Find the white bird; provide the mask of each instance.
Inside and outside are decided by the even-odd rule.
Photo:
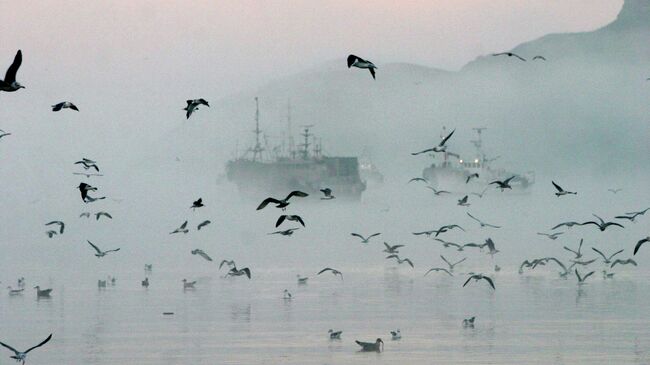
[[[197,282],[198,281],[187,281],[187,279],[184,279],[182,280],[183,284],[183,289],[194,289]]]
[[[221,269],[223,265],[227,265],[228,267],[232,268],[236,267],[235,261],[233,260],[222,260],[222,261],[219,266],[219,269]]]
[[[55,112],[59,111],[63,109],[68,109],[68,108],[76,111],[80,111],[79,110],[73,103],[66,101],[65,101],[54,105],[52,105],[52,110]]]
[[[452,273],[453,273],[454,269],[455,266],[465,261],[468,258],[464,258],[454,263],[453,264],[446,259],[443,255],[440,255],[440,256],[445,263],[449,266],[449,272]]]
[[[394,331],[390,331],[391,337],[392,335],[392,340],[400,340],[402,338],[400,329],[398,329]]]
[[[64,222],[60,221],[52,221],[45,224],[46,226],[53,225],[55,225],[54,224],[59,226],[59,233],[62,234],[64,233],[65,226]]]
[[[575,269],[575,273],[578,280],[578,284],[580,285],[584,284],[585,280],[595,272],[593,271],[592,271],[587,274],[583,277],[581,276],[577,270],[578,269]]]
[[[496,228],[497,229],[502,227],[486,223],[475,217],[468,212],[466,214],[471,218],[476,221],[480,224],[481,228],[486,227]]]
[[[553,186],[557,189],[557,192],[554,194],[558,197],[565,195],[574,194],[572,195],[577,195],[577,192],[566,191],[561,187],[553,181],[552,182]]]
[[[606,264],[610,264],[613,257],[623,252],[624,250],[622,249],[618,251],[607,257],[607,256],[597,249],[592,247],[592,250],[596,252],[603,257],[604,263]]]
[[[120,250],[120,248],[114,249],[109,250],[105,251],[100,250],[97,246],[92,243],[91,241],[87,240],[88,244],[94,248],[96,252],[95,256],[99,258],[106,256],[106,254],[113,252],[116,252]]]
[[[390,245],[386,242],[384,242],[385,247],[387,247],[381,252],[385,252],[391,254],[398,254],[399,252],[399,250],[397,250],[401,247],[404,247],[404,245]]]
[[[302,277],[298,274],[297,276],[296,274],[298,285],[303,285],[307,284],[307,282],[309,278],[307,277]]]
[[[12,347],[4,343],[0,342],[0,345],[14,352],[14,356],[9,357],[13,359],[14,359],[18,362],[22,362],[22,364],[25,364],[27,354],[31,351],[46,344],[52,338],[52,334],[50,334],[46,339],[37,345],[34,346],[30,348],[25,351],[19,351]]]
[[[339,340],[341,339],[342,331],[335,331],[331,329],[328,330],[329,338],[332,340]]]
[[[186,220],[180,227],[169,233],[172,234],[181,233],[181,232],[185,234],[189,232],[190,231],[186,228],[188,221]]]
[[[187,105],[183,110],[187,111],[186,112],[186,119],[188,119],[195,110],[198,110],[198,106],[200,105],[204,105],[208,107],[209,107],[209,103],[204,99],[200,98],[200,99],[187,100]]]
[[[581,248],[583,244],[583,239],[581,239],[579,245],[578,250],[576,251],[566,246],[564,246],[564,249],[571,252],[575,254],[575,259],[578,259],[582,257],[581,250]]]
[[[368,69],[372,76],[374,80],[375,78],[375,69],[377,69],[377,67],[371,62],[367,60],[365,60],[357,56],[350,54],[347,59],[347,62],[348,68],[355,67],[363,69]]]
[[[4,80],[0,80],[0,91],[11,92],[17,91],[21,88],[25,88],[21,84],[16,81],[16,75],[19,68],[22,62],[22,53],[19,49],[16,54],[12,63],[7,70],[5,75]]]
[[[410,154],[416,156],[417,155],[429,152],[445,152],[447,148],[445,144],[455,132],[455,129],[444,138],[437,146],[417,152],[413,153]]]
[[[392,255],[387,256],[386,259],[390,259],[392,258],[396,259],[397,263],[399,264],[408,263],[413,269],[414,267],[414,266],[411,260],[407,258],[401,259],[398,255],[394,254],[390,254]]]
[[[449,270],[443,268],[439,268],[435,267],[437,268],[432,268],[427,271],[424,275],[425,276],[429,273],[433,271],[437,272],[441,271],[446,273],[450,276],[454,276],[453,275]]]
[[[343,274],[339,271],[335,269],[331,268],[327,267],[329,268],[324,268],[324,269],[317,273],[317,275],[319,275],[325,272],[330,271],[331,271],[334,276],[338,275],[340,276],[342,281],[343,281]]]
[[[368,236],[367,238],[357,233],[351,233],[351,236],[354,236],[359,238],[363,241],[360,243],[369,243],[369,240],[373,237],[378,236],[382,233],[375,233]]]
[[[213,261],[211,257],[204,252],[203,250],[199,249],[195,249],[191,251],[192,256],[193,255],[198,255],[208,261]]]
[[[23,293],[24,289],[25,288],[14,289],[10,286],[7,287],[7,288],[9,291],[9,295],[12,296],[16,295],[20,295]]]
[[[286,289],[284,289],[283,295],[283,299],[287,300],[291,300],[292,298],[292,294]]]

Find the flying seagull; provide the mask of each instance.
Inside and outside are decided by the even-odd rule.
[[[534,55],[533,60],[540,60],[547,61],[547,60],[544,56],[538,55],[536,56],[535,57]]]
[[[427,186],[425,187],[433,191],[436,196],[443,194],[450,194],[450,192],[445,190],[437,190],[434,188],[430,186]]]
[[[22,53],[19,49],[16,54],[13,62],[7,70],[5,75],[4,80],[0,80],[0,91],[11,92],[17,91],[21,88],[25,88],[21,84],[16,81],[16,74],[22,62]]]
[[[477,193],[473,192],[471,194],[480,197],[478,198],[482,198],[485,193],[486,192],[488,188],[486,187],[481,193]]]
[[[236,267],[235,261],[233,260],[222,260],[222,261],[219,266],[219,269],[221,269],[223,265],[227,265],[228,267],[232,268]]]
[[[197,226],[197,230],[202,230],[200,229],[206,226],[212,222],[210,220],[206,220],[202,222]]]
[[[479,219],[475,217],[468,212],[467,211],[467,215],[471,218],[476,221],[480,224],[481,228],[486,227],[495,228],[497,229],[502,227],[490,224],[483,222]]]
[[[593,274],[594,274],[594,271],[592,271],[585,275],[584,277],[580,276],[580,275],[576,268],[575,270],[575,273],[577,277],[579,286],[580,285],[583,284],[587,278]]]
[[[465,195],[463,198],[459,199],[457,205],[462,206],[464,206],[467,207],[471,205],[468,202],[468,195]]]
[[[463,285],[464,288],[473,278],[476,282],[477,282],[482,279],[486,280],[493,289],[495,289],[495,286],[493,280],[489,277],[482,274],[472,274]]]
[[[511,185],[510,184],[511,180],[516,176],[512,176],[502,181],[498,180],[493,181],[488,185],[497,184],[497,188],[500,188],[502,192],[506,189],[512,189]]]
[[[492,256],[500,251],[495,248],[495,244],[491,238],[487,238],[485,242],[485,244],[488,248],[489,252],[487,253],[490,254]]]
[[[449,276],[453,276],[453,274],[448,270],[443,268],[439,268],[435,267],[428,270],[424,275],[425,276],[429,273],[433,271],[438,272],[442,271],[443,272],[447,273]]]
[[[399,264],[408,263],[413,269],[414,267],[414,266],[411,260],[407,258],[402,259],[396,254],[392,254],[388,256],[387,255],[386,259],[390,259],[392,258],[396,259],[397,263]]]
[[[299,229],[300,228],[291,228],[286,230],[276,231],[271,233],[267,233],[270,235],[275,234],[279,234],[285,236],[291,236],[294,232],[295,231]]]
[[[597,218],[600,222],[592,221],[588,221],[581,224],[581,225],[585,225],[592,224],[597,226],[601,232],[605,231],[607,227],[612,226],[617,226],[623,228],[625,227],[623,225],[613,222],[606,222],[601,218],[593,213],[593,216]]]
[[[198,255],[208,261],[213,261],[211,257],[204,252],[203,250],[199,249],[195,249],[191,251],[192,256],[193,255]]]
[[[368,69],[372,76],[374,80],[375,78],[375,69],[377,69],[377,67],[371,62],[367,60],[365,60],[357,56],[350,54],[347,58],[347,62],[348,68],[355,67],[363,69]]]
[[[55,224],[59,226],[59,233],[62,234],[63,234],[65,226],[64,222],[60,221],[52,221],[45,224],[47,226]]]
[[[558,237],[559,236],[563,234],[563,232],[558,232],[550,234],[544,233],[539,233],[538,231],[537,235],[540,235],[545,236],[552,240],[556,240]]]
[[[398,254],[399,252],[399,250],[397,250],[401,247],[404,247],[404,245],[390,245],[386,242],[384,242],[384,244],[386,248],[381,252],[385,252],[391,254]]]
[[[452,273],[453,273],[454,269],[455,266],[465,261],[468,258],[464,258],[454,263],[453,264],[446,259],[443,255],[440,255],[440,256],[445,263],[449,266],[449,272]]]
[[[630,264],[634,265],[632,266],[637,266],[637,264],[634,260],[630,258],[631,259],[624,259],[626,260],[619,259],[615,260],[611,265],[610,268],[612,268],[617,264],[625,265]]]
[[[80,190],[82,200],[85,202],[87,202],[89,195],[88,197],[88,192],[91,191],[95,191],[98,189],[95,187],[93,187],[90,185],[82,182],[82,184],[81,182],[77,188]]]
[[[279,227],[285,220],[290,221],[298,222],[299,223],[305,228],[305,224],[303,220],[300,216],[296,215],[281,215],[278,219],[276,223],[275,227]]]
[[[648,236],[644,238],[640,240],[639,240],[635,246],[634,251],[634,255],[636,255],[636,254],[642,245],[647,242],[650,242],[650,236]]]
[[[445,152],[447,148],[445,144],[455,132],[455,129],[450,133],[436,146],[432,148],[426,149],[419,152],[411,153],[411,155],[419,155],[424,153],[433,152]]]
[[[185,234],[189,232],[190,231],[186,228],[188,221],[186,220],[180,227],[171,232],[170,233],[170,234],[181,233],[181,232]]]
[[[307,197],[309,194],[297,190],[290,193],[285,199],[281,200],[276,199],[271,197],[265,199],[257,208],[258,211],[266,207],[270,203],[276,204],[276,208],[281,208],[282,210],[286,210],[286,207],[290,204],[289,199],[294,196],[299,197]]]
[[[570,222],[564,222],[557,225],[550,229],[553,230],[565,226],[569,228],[570,228],[576,225],[582,225],[581,223],[573,221],[568,221]]]
[[[99,172],[99,169],[97,163],[91,160],[85,159],[85,158],[81,160],[74,163],[75,165],[78,164],[82,165],[82,167],[86,170],[93,168],[98,172]]]
[[[356,340],[355,341],[360,347],[361,345],[361,350],[359,351],[366,352],[381,352],[383,349],[383,342],[381,338],[377,338],[377,339],[374,343],[370,342],[363,342]]]
[[[582,257],[581,250],[581,248],[583,244],[583,239],[581,239],[579,245],[578,250],[576,251],[566,246],[562,247],[566,250],[575,254],[575,259],[578,259]]]
[[[52,334],[50,334],[47,338],[37,345],[30,348],[25,351],[22,352],[17,350],[11,346],[4,343],[0,342],[0,345],[14,352],[14,356],[10,357],[18,362],[22,362],[20,363],[25,364],[27,354],[31,351],[46,344],[52,338]]]
[[[90,218],[90,212],[85,212],[81,213],[79,217],[82,218],[82,217],[89,218]]]
[[[110,219],[112,219],[112,216],[108,213],[103,211],[99,211],[101,212],[95,213],[96,219],[97,220],[99,220],[102,216],[106,217]]]
[[[116,252],[120,250],[120,248],[104,251],[100,250],[98,247],[88,240],[87,239],[88,244],[94,248],[97,253],[94,255],[99,258],[103,257],[107,254],[111,252]]]
[[[205,207],[204,206],[204,204],[202,202],[202,198],[197,199],[199,200],[194,201],[191,207],[190,208],[194,210],[197,208]]]
[[[250,269],[246,267],[247,268],[237,269],[234,265],[226,275],[227,276],[241,276],[246,275],[250,281],[251,278],[251,274]]]
[[[620,188],[611,188],[609,189],[608,190],[608,191],[614,193],[612,194],[617,194],[619,192],[623,190]]]
[[[574,194],[572,195],[577,195],[577,192],[565,191],[567,190],[565,190],[553,181],[552,182],[553,185],[557,190],[558,191],[554,194],[558,197],[565,195]]]
[[[329,188],[320,189],[320,190],[324,195],[325,196],[320,199],[322,200],[328,200],[335,199],[335,196],[332,195],[332,190]]]
[[[408,183],[415,182],[419,182],[417,181],[424,182],[426,184],[428,184],[428,182],[425,178],[417,177],[415,178],[410,179]]]
[[[331,271],[334,276],[339,275],[342,281],[343,281],[343,274],[339,271],[335,269],[327,267],[318,272],[317,275],[319,275],[325,272],[330,271]]]
[[[11,135],[11,133],[5,132],[1,130],[0,131],[0,139],[6,136],[7,136]]]
[[[466,179],[466,184],[470,182],[469,181],[473,178],[479,178],[479,174],[478,173],[475,173],[468,175]]]
[[[509,57],[514,57],[524,62],[526,62],[526,60],[522,57],[514,53],[510,52],[504,52],[500,53],[496,53],[491,55],[494,56],[500,56],[505,55]]]
[[[624,215],[617,216],[614,218],[619,219],[625,219],[635,222],[636,217],[637,217],[640,215],[644,215],[650,208],[646,208],[646,209],[641,211],[635,212],[629,212]]]
[[[622,249],[616,252],[609,256],[607,256],[597,249],[592,247],[592,251],[593,250],[603,257],[604,263],[606,264],[610,264],[613,257],[623,252],[624,250]]]
[[[186,119],[190,119],[189,118],[195,110],[198,110],[198,106],[200,105],[204,105],[208,107],[209,107],[209,104],[205,99],[201,98],[199,99],[187,100],[187,105],[183,110],[187,111],[186,112]]]
[[[191,281],[191,282],[186,279],[184,279],[182,280],[183,284],[183,289],[194,289],[197,282],[198,281]]]
[[[351,236],[354,236],[359,238],[362,240],[361,243],[369,243],[369,240],[373,237],[378,236],[382,233],[375,233],[368,236],[367,238],[357,233],[351,233]]]
[[[71,109],[76,111],[80,111],[79,110],[73,103],[66,101],[53,105],[52,106],[52,110],[55,112],[59,111],[63,109]]]

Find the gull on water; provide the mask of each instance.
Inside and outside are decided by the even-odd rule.
[[[332,340],[339,340],[341,339],[342,331],[334,331],[333,329],[329,329],[328,332],[329,338]]]
[[[361,350],[359,351],[366,352],[381,352],[383,349],[383,342],[381,338],[377,338],[377,339],[374,343],[370,342],[362,342],[357,340],[355,341],[360,347],[361,345]]]

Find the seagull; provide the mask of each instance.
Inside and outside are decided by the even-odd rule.
[[[622,249],[614,253],[608,257],[600,251],[597,249],[592,247],[592,249],[603,257],[605,265],[606,264],[610,264],[613,257],[623,252],[624,250]]]
[[[195,249],[191,251],[192,256],[193,255],[198,255],[208,261],[213,261],[211,257],[204,252],[203,250],[199,249]]]
[[[392,340],[400,340],[401,338],[401,331],[398,329],[394,331],[390,331],[391,337],[392,335]]]
[[[68,108],[76,111],[80,111],[79,110],[73,103],[66,101],[65,101],[54,105],[52,105],[52,110],[55,112],[59,111],[63,109],[68,109]]]
[[[466,327],[474,327],[475,318],[473,315],[473,317],[466,319],[463,320],[463,326]]]
[[[550,234],[544,233],[539,233],[538,231],[537,235],[540,235],[545,236],[552,240],[556,240],[558,237],[559,236],[563,234],[563,232],[558,232]]]
[[[238,269],[234,266],[233,266],[230,271],[225,275],[228,276],[241,276],[246,275],[250,280],[251,278],[251,273],[249,268],[246,268]]]
[[[0,80],[0,91],[11,92],[17,91],[21,88],[25,88],[21,84],[16,81],[16,74],[22,62],[22,54],[21,50],[18,50],[12,63],[7,70],[5,75],[4,80]]]
[[[9,295],[12,296],[17,295],[21,295],[23,293],[24,289],[25,288],[14,289],[13,290],[11,286],[8,286],[7,289],[9,289]]]
[[[645,243],[648,242],[650,242],[650,236],[648,236],[638,241],[634,249],[634,254],[635,256],[641,246]]]
[[[64,222],[60,221],[52,221],[45,224],[47,226],[55,224],[59,226],[59,233],[62,234],[63,234],[65,226]]]
[[[526,60],[520,56],[514,53],[510,52],[503,52],[501,53],[496,53],[491,55],[494,56],[499,56],[506,55],[509,57],[513,57],[513,56],[524,62],[526,62]]]
[[[488,254],[489,254],[492,256],[500,251],[495,248],[495,244],[491,238],[487,238],[489,239],[486,239],[485,244],[488,248],[489,250]]]
[[[553,181],[552,182],[553,186],[557,189],[557,192],[554,194],[558,197],[565,195],[574,194],[572,195],[577,195],[577,192],[566,191],[561,187]]]
[[[208,107],[209,107],[209,103],[204,99],[200,98],[200,99],[187,100],[187,105],[183,110],[187,111],[186,112],[186,119],[188,119],[195,110],[198,110],[198,106],[200,105],[204,105]]]
[[[309,278],[307,277],[302,277],[298,274],[297,276],[296,274],[298,285],[303,285],[307,284],[307,282]]]
[[[482,274],[474,274],[470,276],[464,284],[463,287],[464,287],[473,279],[477,282],[482,279],[486,280],[493,289],[495,289],[495,286],[493,280],[489,277]]]
[[[99,211],[101,212],[95,213],[96,219],[97,220],[99,220],[101,216],[104,216],[110,219],[112,219],[112,216],[108,213],[103,211]]]
[[[425,178],[419,177],[414,178],[410,179],[408,183],[422,181],[420,182],[424,182],[426,184],[430,183]]]
[[[611,188],[609,189],[608,190],[608,191],[614,193],[612,194],[617,194],[619,192],[623,190],[620,188]]]
[[[97,191],[97,188],[90,185],[82,182],[77,188],[80,190],[82,200],[87,203],[88,197],[88,192],[91,191]]]
[[[398,254],[399,252],[399,250],[397,250],[401,247],[404,247],[404,245],[390,245],[386,242],[384,242],[384,244],[386,248],[381,252],[385,252],[391,254]]]
[[[541,60],[546,61],[548,60],[544,57],[540,55],[536,55],[538,56],[534,56],[533,59],[534,60]]]
[[[644,215],[650,208],[647,208],[644,210],[636,212],[632,212],[626,213],[626,215],[617,216],[614,218],[621,219],[627,219],[633,222],[635,221],[636,217],[640,215]]]
[[[433,191],[436,196],[443,194],[450,194],[450,192],[445,190],[437,190],[434,188],[430,186],[427,186],[425,187]]]
[[[57,232],[57,231],[52,230],[48,230],[47,232],[46,230],[46,235],[50,238],[51,238],[58,233]]]
[[[464,206],[467,207],[471,205],[468,202],[468,195],[465,195],[463,198],[459,199],[457,205],[462,206]]]
[[[328,330],[329,338],[332,340],[336,339],[340,340],[341,338],[342,331],[335,331],[331,329]]]
[[[191,207],[190,208],[194,210],[197,208],[203,207],[205,205],[202,202],[202,198],[197,199],[199,200],[194,201]]]
[[[89,218],[90,218],[90,212],[85,212],[81,213],[79,217],[82,218],[82,217]]]
[[[523,273],[523,268],[525,267],[529,268],[533,268],[542,260],[538,259],[531,260],[533,261],[524,260],[520,266],[518,273],[521,274]],[[545,265],[545,263],[542,263],[542,265]]]
[[[116,252],[120,250],[120,248],[105,251],[101,251],[98,247],[88,240],[87,239],[88,244],[92,246],[96,251],[97,253],[94,255],[99,258],[103,257],[107,254],[111,252]]]
[[[40,286],[35,286],[34,289],[36,289],[37,294],[37,298],[46,297],[50,297],[50,295],[53,289],[40,289]]]
[[[186,220],[180,227],[171,232],[170,233],[170,234],[181,233],[181,232],[185,234],[189,232],[190,231],[186,228],[188,221]]]
[[[512,176],[502,181],[498,180],[496,180],[488,184],[489,185],[496,184],[498,185],[497,188],[500,188],[502,192],[506,189],[512,189],[511,185],[510,184],[511,180],[516,176]]]
[[[294,232],[295,231],[299,229],[300,228],[291,228],[289,229],[280,231],[276,231],[271,233],[268,233],[269,235],[278,234],[285,236],[291,236]]]
[[[578,259],[582,257],[581,250],[581,248],[583,244],[583,239],[581,239],[579,245],[577,252],[571,249],[566,246],[564,246],[564,249],[571,252],[575,254],[575,259]]]
[[[325,268],[316,274],[319,275],[327,271],[331,271],[334,276],[338,275],[340,276],[342,281],[343,281],[343,274],[339,271],[335,269],[327,267],[328,268]]]
[[[533,264],[533,268],[542,262],[547,262],[552,261],[556,263],[559,267],[563,269],[563,274],[560,275],[567,275],[569,272],[565,265],[560,261],[556,258],[552,257],[545,257],[547,258],[543,258],[539,261],[541,262],[534,265]]]
[[[411,153],[411,155],[417,155],[429,152],[445,152],[447,148],[445,144],[454,133],[455,129],[444,138],[438,145],[432,148],[426,149],[419,152]]]
[[[466,179],[466,184],[470,182],[469,181],[473,178],[479,178],[479,174],[478,173],[475,173],[468,175]]]
[[[194,289],[197,282],[198,281],[192,281],[190,282],[185,279],[182,280],[183,284],[183,289]]]
[[[294,196],[299,197],[307,197],[309,194],[299,191],[291,191],[286,198],[282,200],[278,200],[274,198],[270,197],[265,199],[257,208],[258,211],[266,207],[270,203],[276,204],[276,208],[281,208],[282,210],[286,210],[286,207],[290,204],[289,199]]]
[[[73,175],[76,175],[87,176],[85,177],[90,178],[92,176],[98,176],[96,177],[104,176],[103,174],[91,173],[86,173],[74,172]]]
[[[602,271],[603,275],[603,279],[607,280],[608,279],[612,279],[614,277],[615,273],[609,273],[605,270]]]
[[[152,264],[145,264],[144,267],[145,272],[151,272],[152,270]]]
[[[279,227],[285,220],[290,221],[298,222],[299,223],[305,228],[305,224],[303,220],[300,216],[296,215],[281,215],[278,219],[276,223],[275,227]]]
[[[10,134],[12,133],[5,132],[0,130],[0,139],[6,136],[12,135]]]
[[[210,220],[206,220],[204,221],[197,226],[197,230],[202,230],[200,229],[206,226],[212,222]]]
[[[23,352],[19,351],[12,347],[4,343],[0,342],[0,345],[14,352],[14,356],[9,357],[13,359],[14,359],[18,362],[25,364],[27,354],[31,351],[46,344],[52,338],[52,334],[50,334],[47,338],[37,345],[30,348]]]
[[[613,222],[606,222],[601,218],[593,213],[593,216],[597,218],[600,222],[590,221],[585,222],[580,225],[584,225],[593,224],[597,226],[601,232],[605,231],[607,227],[612,226],[617,226],[623,228],[625,227],[623,225]]]
[[[141,282],[141,286],[147,288],[149,287],[149,280],[150,279],[146,278],[142,281]]]
[[[361,350],[359,351],[366,352],[381,352],[383,349],[383,341],[379,337],[374,343],[362,342],[357,340],[355,341],[360,347],[361,345]]]
[[[96,172],[99,172],[99,169],[97,164],[95,161],[89,160],[84,158],[84,159],[81,160],[74,163],[75,164],[80,164],[86,170],[91,169],[89,168],[94,168]]]
[[[476,221],[480,224],[481,228],[486,227],[495,228],[497,229],[502,227],[490,224],[483,222],[479,219],[475,217],[468,212],[466,214],[471,218]]]
[[[581,225],[583,224],[574,221],[570,221],[568,222],[564,222],[557,225],[550,229],[553,230],[554,230],[563,226],[570,228],[576,225]]]
[[[630,258],[631,259],[624,259],[626,260],[619,259],[615,260],[611,265],[610,268],[612,268],[617,264],[625,265],[630,264],[634,265],[632,266],[637,266],[637,264],[634,260]]]
[[[440,255],[440,256],[445,263],[449,266],[449,273],[453,273],[454,269],[455,266],[465,261],[468,258],[464,258],[454,263],[453,264],[446,259],[443,255]]]
[[[286,289],[285,288],[283,294],[283,299],[287,300],[291,300],[292,298],[292,294]]]
[[[355,67],[363,69],[368,69],[372,76],[374,80],[375,78],[375,69],[378,69],[377,68],[371,61],[365,60],[357,56],[350,54],[347,58],[347,62],[348,68]]]
[[[412,234],[416,235],[420,235],[424,234],[428,236],[429,236],[435,232],[436,233],[435,237],[437,237],[439,234],[444,233],[452,229],[457,228],[463,230],[461,231],[465,231],[462,227],[458,225],[453,224],[451,225],[446,225],[441,227],[437,230],[433,230],[420,232],[415,232]]]
[[[104,197],[94,198],[88,195],[86,198],[86,203],[90,203],[94,202],[98,200],[102,200],[106,198],[107,197]]]
[[[435,239],[435,240],[441,242],[445,248],[447,248],[452,247],[452,246],[457,248],[457,251],[464,251],[464,248],[467,247],[483,248],[485,245],[480,245],[472,242],[462,245],[455,243],[436,238]]]
[[[369,243],[369,240],[373,237],[380,235],[382,233],[375,233],[368,236],[367,238],[357,233],[351,233],[351,236],[354,236],[359,238],[363,241],[360,243]]]
[[[439,268],[435,267],[437,268],[432,268],[427,271],[424,275],[425,276],[429,273],[433,271],[438,272],[442,271],[443,272],[447,273],[448,275],[453,277],[453,274],[448,270],[443,268]]]
[[[231,268],[232,268],[236,267],[235,262],[234,260],[222,260],[222,261],[219,266],[219,269],[221,269],[224,264]]]
[[[597,260],[595,259],[591,259],[593,260],[583,261],[570,260],[572,263],[573,264],[569,266],[569,270],[575,266],[577,265],[586,266],[590,265],[591,264]]]
[[[594,274],[594,271],[592,271],[585,275],[584,277],[580,276],[580,275],[576,268],[575,271],[575,273],[578,279],[578,284],[581,285],[584,283],[587,278],[593,274]]]
[[[107,281],[105,280],[98,280],[98,288],[106,288],[107,284]]]
[[[332,195],[332,190],[329,188],[320,189],[320,190],[324,195],[325,196],[320,199],[322,200],[328,200],[335,199],[335,196]]]
[[[480,197],[478,198],[482,198],[485,193],[488,190],[487,186],[481,193],[477,193],[473,192],[471,194]]]
[[[396,254],[392,254],[388,256],[387,255],[386,259],[395,258],[398,264],[408,263],[413,269],[414,267],[414,266],[411,260],[407,258],[403,259],[402,259]]]

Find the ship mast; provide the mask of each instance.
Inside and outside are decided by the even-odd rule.
[[[473,130],[477,132],[478,137],[476,140],[472,140],[470,141],[475,147],[477,151],[477,156],[479,156],[483,164],[486,160],[486,157],[482,150],[482,131],[488,129],[485,127],[479,127],[477,128],[472,128]]]
[[[252,148],[253,154],[253,161],[257,161],[258,157],[259,157],[260,161],[262,157],[262,151],[264,150],[261,145],[260,140],[260,136],[262,133],[259,126],[259,108],[258,97],[255,97],[256,109],[255,119],[256,123],[256,129],[253,131],[256,135],[256,143],[253,149]]]
[[[309,137],[313,135],[309,133],[309,129],[314,126],[312,125],[305,125],[303,126],[304,130],[302,134],[300,135],[304,137],[304,143],[299,145],[302,149],[302,159],[307,160],[309,156],[309,148],[310,144],[309,141]]]
[[[289,155],[293,158],[295,158],[295,150],[294,139],[292,133],[292,118],[291,111],[292,111],[290,99],[288,100],[287,109],[287,129],[288,141],[289,145],[288,147],[289,151],[288,155]]]

